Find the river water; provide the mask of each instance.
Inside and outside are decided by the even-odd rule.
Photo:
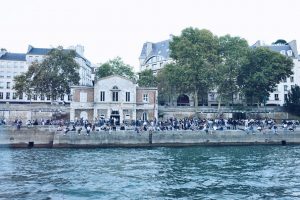
[[[250,146],[234,147],[197,147],[175,148],[112,148],[76,149],[0,149],[0,199],[101,199],[231,199],[300,199],[300,146]]]

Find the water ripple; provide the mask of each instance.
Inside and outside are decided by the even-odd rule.
[[[0,149],[0,199],[139,199],[276,199],[300,199],[300,146],[248,146],[244,147],[200,147],[178,148],[122,148],[100,149]]]

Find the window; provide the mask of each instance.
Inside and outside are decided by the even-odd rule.
[[[284,77],[283,82],[285,82],[286,84],[287,80],[286,77],[285,79]]]
[[[61,95],[61,99],[60,97],[61,101],[64,101],[64,95]]]
[[[33,100],[37,100],[37,95],[33,95]]]
[[[101,102],[105,101],[105,92],[104,91],[100,91],[100,101],[103,101]]]
[[[0,82],[0,89],[3,89],[5,84],[4,82]]]
[[[53,95],[52,98],[52,100],[56,100],[56,95]]]
[[[143,102],[147,103],[148,101],[148,94],[144,94],[143,97]]]
[[[278,85],[274,87],[273,91],[278,91]]]
[[[278,94],[274,94],[274,96],[275,100],[279,100],[279,95]]]
[[[215,95],[216,94],[212,93],[210,95],[212,101],[216,100],[215,99]]]
[[[284,94],[284,100],[287,101],[287,96],[288,98],[287,94]]]
[[[288,85],[284,85],[284,91],[288,91]]]
[[[290,78],[290,82],[293,83],[294,81],[294,77],[292,75]]]
[[[3,92],[0,92],[0,99],[3,99]]]
[[[10,93],[8,91],[6,94],[6,99],[10,99]]]
[[[114,102],[118,101],[118,92],[114,91],[113,90],[113,94],[112,98],[113,96],[112,101],[116,101]]]
[[[147,121],[148,117],[146,112],[144,112],[142,116],[142,120],[145,121]]]
[[[51,99],[51,95],[47,95],[47,100],[50,100]]]
[[[19,95],[19,99],[22,100],[23,98],[23,93],[20,93]]]
[[[40,99],[43,100],[45,100],[45,96],[43,95],[41,95]]]
[[[31,96],[29,94],[27,97],[27,100],[31,100]]]
[[[80,93],[80,102],[87,102],[87,93],[81,92]]]
[[[126,92],[126,102],[130,102],[130,92]]]
[[[11,85],[11,83],[9,82],[7,82],[7,87],[5,88],[10,89]]]
[[[290,58],[292,55],[292,50],[288,50],[287,53],[287,54]]]
[[[13,93],[13,99],[16,99],[17,97],[16,93]]]
[[[113,90],[112,93],[112,101],[116,101],[114,102],[118,101],[118,92],[119,90],[117,86],[115,86],[111,89]]]
[[[71,95],[68,95],[68,101],[71,101]]]

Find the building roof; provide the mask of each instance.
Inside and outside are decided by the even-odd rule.
[[[36,48],[30,45],[28,47],[27,55],[46,55],[54,48]],[[87,59],[81,55],[79,54],[74,50],[75,52],[76,57],[83,59],[90,68],[91,66],[91,62]],[[74,49],[72,49],[64,49],[65,52],[70,51]]]
[[[105,79],[116,78],[116,77],[127,80],[133,83],[134,84],[136,84],[135,81],[130,79],[126,77],[115,74],[113,75],[112,75],[104,77],[99,78],[96,80],[97,82]]]
[[[1,57],[0,55],[0,60],[5,60],[20,61],[26,61],[26,54],[20,53],[7,53],[3,54]]]
[[[169,56],[169,44],[170,40],[166,40],[159,42],[155,43],[147,42],[143,44],[143,47],[140,56],[140,58],[149,58],[155,56],[161,56],[168,60]],[[147,44],[151,44],[152,46],[151,52],[148,52],[148,56],[147,53]]]
[[[266,45],[261,43],[263,42],[257,41],[254,45],[250,46],[253,48],[260,47],[264,47],[268,48],[273,51],[281,53],[281,51],[283,51],[284,50],[285,52],[289,50],[293,51],[292,52],[292,57],[298,58],[299,57],[297,47],[296,41],[294,40],[286,44],[278,44]]]
[[[50,48],[37,48],[33,47],[30,45],[29,45],[27,53],[29,55],[44,55],[48,54],[51,50]]]

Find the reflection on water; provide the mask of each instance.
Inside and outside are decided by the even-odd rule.
[[[263,198],[270,199],[276,198],[293,199],[300,198],[300,146],[247,146],[245,147],[200,147],[178,148],[128,148],[86,149],[0,149],[0,199],[178,199],[259,199]]]

